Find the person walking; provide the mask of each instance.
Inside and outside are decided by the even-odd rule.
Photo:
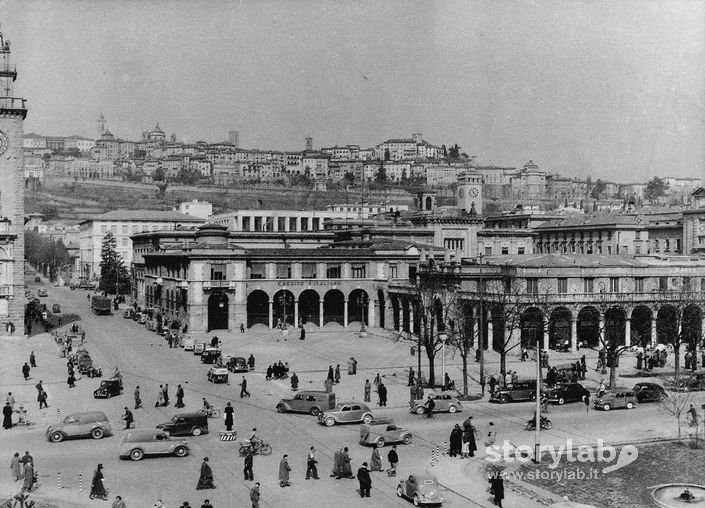
[[[433,416],[433,412],[435,408],[435,402],[431,394],[429,394],[427,398],[427,400],[425,404],[425,408],[426,418],[430,418]]]
[[[247,381],[245,377],[244,375],[240,384],[241,388],[240,394],[240,398],[246,397],[250,397],[250,393],[247,390]]]
[[[492,474],[489,481],[490,483],[490,491],[493,495],[493,499],[494,503],[497,507],[502,508],[502,501],[504,497],[504,484],[503,475],[502,471],[497,471]]]
[[[35,479],[34,468],[33,461],[29,460],[31,461],[24,462],[23,472],[24,480],[22,490],[23,491],[31,492],[34,485]]]
[[[477,452],[476,435],[476,429],[472,423],[472,417],[470,416],[463,423],[463,442],[465,446],[468,457],[474,457],[475,450]]]
[[[252,371],[256,370],[255,369],[255,358],[252,353],[250,355],[247,361],[249,370]]]
[[[259,482],[254,485],[250,491],[250,499],[252,503],[252,508],[259,508],[260,492],[260,484]]]
[[[39,403],[39,409],[46,408],[48,408],[47,399],[47,395],[46,391],[43,390],[39,392],[37,399]]]
[[[378,447],[374,447],[371,455],[370,466],[370,471],[382,471],[382,462],[379,451]]]
[[[364,389],[364,402],[370,402],[371,398],[371,385],[368,378],[365,380]]]
[[[209,461],[208,457],[204,457],[203,461],[201,465],[200,474],[198,482],[195,490],[210,489],[217,488],[214,484],[213,475],[212,471],[209,465]]]
[[[340,383],[341,374],[340,373],[340,366],[341,365],[337,364],[335,369],[334,378],[335,383],[338,384]]]
[[[305,479],[307,480],[311,478],[318,480],[319,478],[316,465],[317,463],[315,446],[311,446],[309,451],[307,455],[307,467]]]
[[[91,490],[89,496],[90,499],[98,498],[103,500],[107,500],[107,494],[106,490],[104,486],[104,477],[102,472],[103,466],[102,464],[98,464],[96,469],[94,473],[91,485]]]
[[[36,361],[36,357],[33,351],[31,351],[29,358],[29,363],[31,368],[36,368],[37,366]]]
[[[387,457],[390,464],[390,468],[387,471],[388,476],[396,476],[396,470],[399,460],[398,455],[396,449],[398,448],[394,444]]]
[[[5,399],[6,403],[9,403],[12,409],[13,410],[14,410],[14,406],[16,402],[14,397],[12,394],[12,392],[8,392],[8,393]]]
[[[288,463],[288,455],[284,454],[282,459],[279,465],[279,481],[280,487],[285,487],[290,486],[289,476],[291,469],[290,465]]]
[[[387,389],[386,387],[381,381],[377,388],[379,400],[379,406],[382,407],[386,407],[387,403]]]
[[[134,399],[135,405],[134,410],[138,409],[142,407],[142,402],[140,396],[140,387],[138,386],[137,385],[134,391]]]
[[[370,497],[371,484],[372,484],[370,475],[367,466],[368,466],[367,462],[363,462],[362,466],[358,469],[357,473],[357,477],[359,482],[360,492],[360,497]]]
[[[349,451],[348,447],[344,447],[343,451],[341,455],[342,477],[351,479],[355,477],[352,475],[351,460],[349,455]]]
[[[128,407],[124,407],[124,411],[125,411],[122,417],[122,419],[125,423],[125,425],[124,429],[130,429],[134,421],[134,418],[132,413],[129,409]]]
[[[234,423],[234,409],[231,404],[231,402],[227,402],[226,406],[224,410],[224,416],[225,414],[224,420],[226,431],[231,431]]]
[[[25,381],[29,379],[30,370],[30,366],[25,362],[23,366],[22,367],[22,371],[24,378]]]
[[[450,434],[449,441],[449,457],[455,457],[461,454],[461,452],[463,441],[463,433],[461,428],[459,424],[455,424],[455,425]]]
[[[12,416],[13,410],[8,401],[3,408],[3,429],[11,429],[13,425],[12,420]]]
[[[329,365],[328,373],[327,375],[327,379],[330,379],[332,382],[334,379],[334,373],[332,365]]]
[[[163,392],[163,404],[164,406],[168,406],[169,404],[169,398],[168,383],[164,385]]]
[[[164,390],[163,385],[160,385],[158,390],[157,399],[155,403],[155,407],[159,407],[164,405]]]
[[[355,375],[357,375],[357,370],[358,362],[355,357],[353,357],[351,358],[352,362],[353,370],[352,374]]]
[[[15,482],[19,481],[22,477],[20,464],[20,459],[19,452],[15,452],[13,457],[11,460],[10,466],[11,472]]]
[[[253,470],[253,454],[251,449],[248,449],[246,455],[244,459],[244,467],[243,472],[245,481],[254,481]]]
[[[126,506],[125,502],[122,498],[121,496],[117,496],[112,504],[112,508],[126,508]]]
[[[69,388],[75,388],[75,376],[73,371],[70,371],[67,378],[67,384]]]
[[[183,401],[184,396],[184,392],[183,388],[181,384],[178,384],[177,387],[176,393],[177,401],[175,405],[176,408],[181,408],[185,407],[185,405]]]

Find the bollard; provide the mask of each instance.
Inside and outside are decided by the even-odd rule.
[[[79,474],[78,479],[79,487],[79,491],[81,492],[83,491],[82,484],[82,474]]]
[[[61,409],[57,408],[57,423],[60,423],[61,421],[61,417],[60,410]]]
[[[62,479],[61,474],[59,471],[57,474],[57,478],[58,488],[60,489],[64,488],[62,486]]]
[[[47,426],[46,413],[47,412],[42,412],[42,414],[43,426],[45,427]]]
[[[443,445],[443,454],[445,457],[448,453],[448,442],[444,442]]]

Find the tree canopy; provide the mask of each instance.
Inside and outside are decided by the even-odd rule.
[[[668,183],[658,177],[653,177],[647,184],[646,188],[644,192],[644,198],[651,201],[654,201],[660,197],[664,196],[669,187]]]
[[[101,253],[99,289],[108,293],[113,293],[117,291],[120,294],[129,292],[131,283],[130,275],[125,265],[122,256],[116,251],[117,242],[111,231],[108,231],[103,240],[101,249]]]

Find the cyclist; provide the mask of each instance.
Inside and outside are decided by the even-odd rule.
[[[213,408],[213,406],[207,401],[205,397],[202,398],[203,404],[203,409],[206,413],[210,414],[212,412]]]
[[[250,446],[251,450],[253,450],[253,451],[257,449],[261,446],[262,441],[256,435],[256,428],[253,428],[249,438]]]

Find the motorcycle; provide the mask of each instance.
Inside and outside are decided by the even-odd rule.
[[[546,417],[542,416],[540,420],[540,426],[541,430],[550,430],[552,427],[552,422]],[[535,417],[526,422],[525,429],[530,431],[535,429]]]
[[[250,451],[255,455],[257,454],[264,455],[270,455],[272,452],[272,447],[267,443],[263,441],[259,441],[253,446],[249,440],[243,440],[240,443],[239,455],[243,457]]]

